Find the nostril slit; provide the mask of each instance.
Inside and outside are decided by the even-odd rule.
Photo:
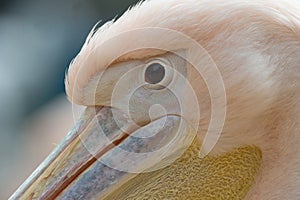
[[[158,118],[166,115],[167,113],[166,109],[161,105],[159,104],[156,104],[152,105],[149,109],[149,116],[151,120],[152,121]]]

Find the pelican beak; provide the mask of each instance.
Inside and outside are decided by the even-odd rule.
[[[183,153],[183,149],[189,145],[194,138],[188,134],[177,134],[178,132],[187,132],[186,126],[182,126],[182,119],[178,116],[165,116],[147,124],[143,127],[139,127],[129,120],[122,111],[109,107],[88,107],[84,112],[82,116],[73,129],[70,131],[62,142],[20,187],[9,199],[39,199],[43,200],[52,199],[80,199],[83,197],[90,199],[98,198],[103,199],[129,180],[141,172],[154,170],[162,167],[168,163],[173,161]]]

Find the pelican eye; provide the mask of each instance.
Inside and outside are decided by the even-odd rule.
[[[173,76],[173,71],[171,63],[166,59],[162,58],[156,58],[148,61],[145,66],[143,72],[143,76],[145,84],[145,87],[152,90],[160,90],[168,87],[168,85],[172,82]]]
[[[165,67],[161,64],[157,62],[153,63],[148,66],[147,67],[145,73],[145,81],[150,84],[157,84],[161,82],[164,79],[165,75]]]

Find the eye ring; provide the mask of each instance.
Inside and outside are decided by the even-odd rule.
[[[159,90],[165,88],[169,85],[172,80],[173,76],[173,71],[169,62],[163,59],[155,59],[150,61],[146,64],[143,72],[144,80],[146,84],[147,88],[152,89]]]

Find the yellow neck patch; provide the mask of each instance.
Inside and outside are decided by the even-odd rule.
[[[243,199],[254,182],[254,178],[260,168],[262,156],[260,149],[254,146],[249,146],[238,148],[225,154],[216,157],[210,156],[200,159],[198,156],[200,146],[198,142],[194,142],[182,156],[171,165],[162,169],[152,172],[140,174],[109,195],[106,199],[134,199],[138,200],[145,199],[193,199],[193,200],[200,199]]]

